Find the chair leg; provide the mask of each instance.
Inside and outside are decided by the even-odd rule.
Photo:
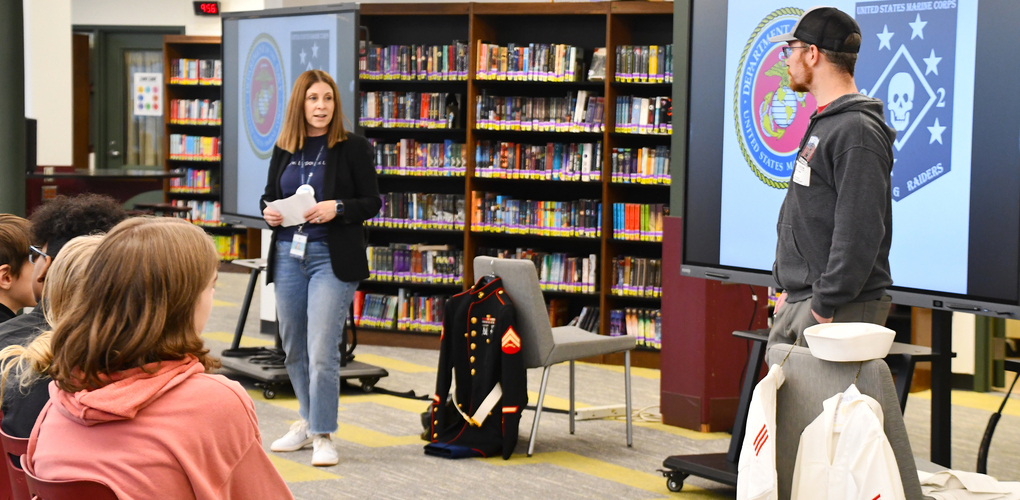
[[[625,353],[625,392],[626,402],[625,406],[626,416],[626,425],[627,443],[628,447],[632,447],[633,439],[632,406],[631,375],[630,371],[631,365],[630,361],[631,353],[628,349]]]
[[[527,456],[532,456],[543,406],[550,369],[552,367],[546,366],[543,371],[542,379],[538,402],[536,406],[536,410],[529,442]]]
[[[569,431],[572,436],[575,432],[575,363],[572,359],[569,363]]]

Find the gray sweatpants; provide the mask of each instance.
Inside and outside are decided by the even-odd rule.
[[[784,304],[776,315],[769,336],[768,345],[779,344],[793,344],[800,336],[800,346],[807,347],[807,341],[803,337],[803,330],[818,323],[811,311],[809,298],[800,302],[792,303],[788,302]],[[836,307],[832,322],[863,322],[876,324],[884,326],[891,306],[891,297],[884,296],[880,299],[864,302],[853,302]]]

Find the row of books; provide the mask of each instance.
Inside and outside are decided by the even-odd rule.
[[[461,284],[463,273],[463,252],[447,245],[403,244],[391,244],[387,246],[368,246],[366,250],[370,272],[370,279],[379,281],[392,282],[447,284]]]
[[[576,326],[592,333],[598,333],[600,322],[600,310],[599,306],[584,306],[576,317],[568,323],[568,326]]]
[[[487,130],[538,131],[559,132],[602,132],[604,128],[604,98],[595,93],[583,90],[569,92],[563,97],[493,96],[484,91],[476,97],[476,128]]]
[[[193,85],[221,85],[222,81],[222,61],[218,59],[173,59],[170,64],[170,68],[168,74],[170,84]]]
[[[512,259],[528,259],[534,263],[538,272],[540,287],[546,291],[557,291],[579,293],[596,293],[598,276],[597,254],[590,254],[586,256],[572,256],[566,253],[539,252],[529,248],[504,249],[479,247],[475,255]]]
[[[617,256],[613,261],[613,284],[611,290],[612,295],[655,298],[661,297],[662,291],[662,260],[658,259],[629,256]]]
[[[672,134],[672,128],[671,119],[672,115],[671,98],[667,96],[651,97],[647,98],[634,96],[618,96],[616,103],[616,126],[615,131],[619,133],[638,134]]]
[[[169,159],[174,160],[201,161],[220,161],[220,137],[194,136],[183,134],[170,134],[169,141],[170,146]]]
[[[210,226],[217,227],[222,225],[221,220],[221,207],[219,202],[207,200],[203,201],[197,200],[172,200],[173,205],[181,207],[187,207],[191,209],[190,219],[192,223],[202,226]]]
[[[562,143],[528,144],[494,141],[478,141],[476,146],[475,177],[567,181],[597,182],[601,181],[602,147],[601,140],[594,143]]]
[[[620,82],[655,83],[671,83],[673,79],[673,70],[672,43],[664,46],[650,45],[641,46],[627,45],[616,46],[616,80]]]
[[[210,235],[219,256],[221,260],[234,260],[242,258],[245,254],[245,236],[242,234],[234,234],[232,235]]]
[[[437,333],[442,332],[445,305],[450,296],[445,295],[428,295],[412,293],[407,289],[399,288],[397,295],[370,293],[356,290],[354,300],[354,322],[358,327],[391,329]]]
[[[467,163],[467,147],[463,144],[448,140],[441,143],[421,143],[409,138],[400,140],[396,143],[384,143],[381,139],[368,138],[375,151],[375,165],[378,173],[388,175],[415,176],[433,176],[456,177],[465,175]]]
[[[181,172],[185,174],[183,177],[169,179],[170,187],[169,193],[205,194],[211,193],[215,184],[212,174],[209,170],[204,170],[185,168],[174,169],[173,172]]]
[[[628,335],[635,337],[636,345],[656,349],[661,349],[662,318],[660,309],[627,308],[623,309],[614,309],[610,311],[610,336],[617,336]]]
[[[669,166],[670,166],[670,151],[668,146],[655,146],[657,147],[627,148],[613,148],[611,155],[611,182],[618,183],[657,184],[669,185],[671,181]]]
[[[359,60],[359,78],[365,80],[466,80],[468,73],[468,43],[455,40],[447,45],[396,45],[382,46],[369,43],[365,48]]]
[[[360,108],[359,123],[362,127],[450,129],[461,128],[460,117],[460,109],[461,95],[453,93],[429,93],[386,91],[361,91],[359,95]]]
[[[509,196],[490,192],[472,191],[472,201],[473,213],[471,230],[478,232],[494,232],[508,234],[525,234],[547,236],[598,238],[601,234],[601,200],[585,199],[570,201],[540,201],[515,199]]]
[[[583,80],[584,70],[584,48],[562,44],[544,44],[532,43],[525,45],[511,43],[506,46],[484,43],[479,43],[477,47],[477,69],[476,78],[480,80],[503,80],[557,82],[574,82]]]
[[[222,122],[221,100],[197,99],[176,99],[171,101],[169,117],[171,124],[198,125],[220,125]]]
[[[662,242],[664,217],[669,214],[669,207],[662,204],[613,203],[613,239]]]
[[[383,204],[379,214],[366,222],[367,227],[375,227],[413,229],[464,230],[464,195],[456,194],[389,192],[381,195]]]

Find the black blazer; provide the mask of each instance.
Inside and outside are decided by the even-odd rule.
[[[378,214],[382,204],[374,164],[375,153],[371,145],[363,136],[347,133],[347,140],[336,143],[327,153],[322,200],[338,199],[344,203],[344,213],[327,223],[327,240],[332,267],[337,278],[347,282],[363,280],[369,278],[365,236],[362,223]],[[274,146],[265,191],[259,206],[264,210],[269,202],[283,198],[280,180],[293,155],[289,152]],[[271,228],[273,232],[267,263],[267,282],[273,282],[277,238],[281,226]]]

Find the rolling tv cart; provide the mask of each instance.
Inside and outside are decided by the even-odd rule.
[[[740,450],[744,437],[747,414],[749,410],[751,395],[756,384],[764,361],[769,330],[762,329],[751,331],[734,331],[733,336],[751,341],[752,345],[740,393],[737,411],[728,452],[707,454],[670,456],[666,458],[660,471],[667,480],[667,489],[672,492],[680,492],[686,478],[691,475],[704,478],[735,487],[737,483],[737,466]]]
[[[275,399],[276,391],[280,386],[289,383],[289,377],[284,365],[285,358],[280,337],[277,332],[274,348],[258,347],[240,347],[240,342],[259,275],[266,267],[266,259],[243,259],[233,261],[234,264],[250,269],[249,281],[231,346],[221,353],[221,363],[223,367],[256,380],[256,386],[263,390],[263,396],[267,399]],[[340,380],[358,379],[364,392],[371,392],[381,378],[388,376],[388,372],[384,369],[354,360],[353,351],[357,344],[356,330],[353,321],[353,314],[349,314],[347,328],[344,329],[342,346],[343,352],[341,359]]]

